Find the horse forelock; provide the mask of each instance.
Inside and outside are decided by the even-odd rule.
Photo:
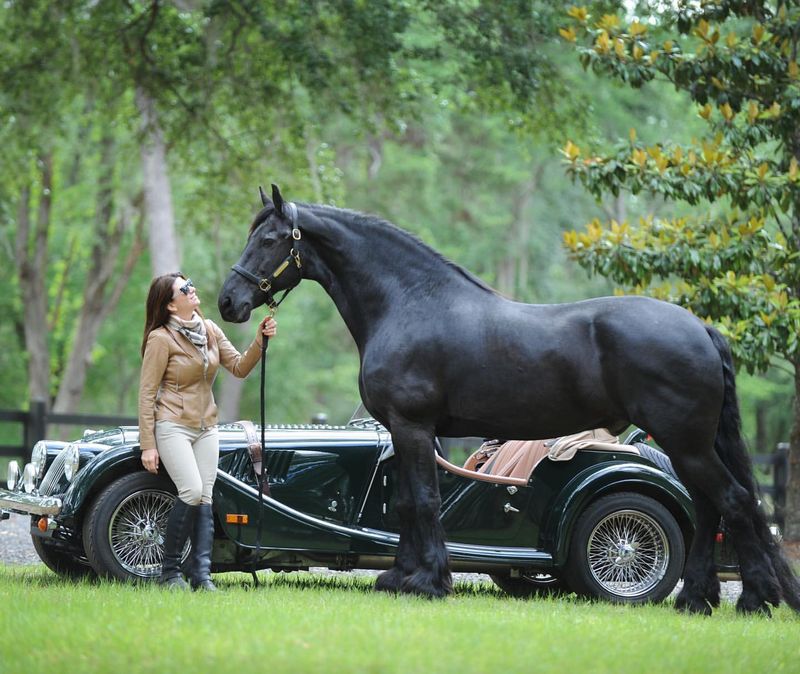
[[[248,239],[252,236],[255,231],[275,210],[273,205],[267,205],[260,210],[256,215],[250,226],[248,234]]]
[[[395,238],[409,242],[477,286],[493,294],[498,292],[482,280],[458,264],[450,260],[426,243],[417,235],[399,227],[391,222],[377,216],[347,209],[326,205],[312,204],[314,205],[297,204],[306,208],[310,208],[315,215],[322,216],[328,215],[341,222],[344,217],[345,224],[351,224],[357,227],[372,228],[382,231]]]

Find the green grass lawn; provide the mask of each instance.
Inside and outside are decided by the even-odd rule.
[[[0,673],[9,674],[28,672],[81,672],[280,673],[498,672],[621,673],[800,672],[800,619],[784,606],[774,612],[774,618],[740,617],[729,603],[709,618],[675,614],[671,606],[628,607],[589,603],[574,598],[524,601],[506,598],[487,584],[459,584],[453,597],[441,602],[371,593],[372,578],[297,574],[264,574],[258,589],[245,574],[223,574],[215,577],[222,591],[213,595],[167,592],[154,585],[136,587],[111,583],[69,583],[40,567],[0,567]]]

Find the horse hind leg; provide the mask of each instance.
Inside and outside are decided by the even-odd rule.
[[[417,594],[430,597],[442,597],[452,592],[452,579],[446,547],[444,531],[439,518],[440,500],[433,448],[433,433],[423,428],[395,422],[391,426],[397,461],[397,480],[398,496],[396,508],[400,523],[400,540],[394,566],[379,576],[376,582],[376,590]]]
[[[782,596],[781,585],[771,559],[764,546],[762,528],[768,531],[763,514],[759,512],[755,495],[736,481],[718,456],[714,453],[701,458],[696,456],[689,460],[685,458],[680,461],[679,475],[698,475],[703,477],[692,481],[701,490],[717,511],[722,514],[738,557],[743,589],[737,604],[737,611],[745,613],[759,612],[770,615],[768,604],[779,605]]]
[[[730,505],[725,520],[738,557],[743,588],[737,604],[737,611],[744,613],[760,612],[768,616],[772,613],[767,605],[779,606],[783,594],[781,584],[772,559],[762,544],[762,540],[754,523],[764,518],[758,514],[758,506],[745,489],[740,487],[728,490],[727,499]]]

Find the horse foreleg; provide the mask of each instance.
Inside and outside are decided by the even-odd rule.
[[[400,520],[400,540],[394,567],[377,578],[376,589],[387,591],[399,591],[433,597],[442,597],[452,592],[452,577],[450,572],[444,532],[440,519],[440,499],[433,448],[433,432],[417,427],[402,426],[392,423],[392,434],[398,465],[397,477],[398,487],[397,513]]]
[[[684,584],[675,601],[675,607],[679,610],[710,615],[712,607],[718,607],[720,599],[720,584],[713,561],[714,540],[719,521],[719,514],[705,495],[681,477],[691,494],[695,509],[697,525],[683,574]]]
[[[412,483],[415,511],[414,518],[409,529],[416,567],[411,574],[404,577],[401,591],[433,597],[442,597],[452,592],[452,578],[449,568],[449,562],[445,542],[444,530],[440,521],[440,499],[434,466],[433,473],[433,485],[420,482]],[[418,488],[413,489],[415,484]]]
[[[395,507],[399,520],[399,543],[393,566],[388,570],[378,575],[375,586],[376,591],[396,593],[401,591],[404,579],[414,573],[416,566],[416,558],[411,541],[412,537],[412,530],[410,524],[413,517],[413,500],[410,488],[410,481],[401,477],[403,473],[403,456],[396,452],[396,488]]]

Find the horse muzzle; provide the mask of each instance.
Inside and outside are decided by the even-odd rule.
[[[234,293],[226,292],[224,286],[218,298],[218,307],[221,316],[225,321],[235,323],[242,323],[249,320],[252,309],[252,304],[248,301],[239,301],[234,298]]]

